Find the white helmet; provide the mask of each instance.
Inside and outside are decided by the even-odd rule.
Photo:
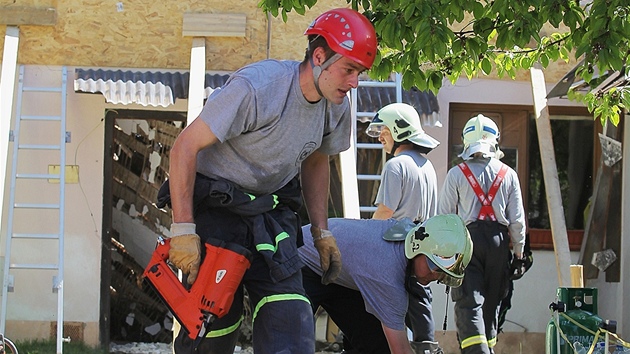
[[[438,281],[452,287],[459,287],[463,280],[465,269],[472,257],[473,245],[470,235],[461,217],[455,214],[436,215],[417,225],[409,219],[405,218],[399,221],[382,236],[386,241],[404,241],[405,257],[410,260],[423,253],[429,262],[441,273]]]
[[[367,135],[378,139],[384,125],[391,131],[394,142],[402,142],[407,140],[412,143],[432,150],[440,144],[437,140],[425,133],[422,128],[419,116],[415,108],[409,104],[401,103],[393,103],[384,107],[379,110],[366,130]]]
[[[500,132],[495,122],[491,119],[481,114],[471,118],[466,124],[462,132],[462,138],[464,146],[463,152],[459,156],[465,160],[471,159],[475,153],[482,152],[484,157],[494,157],[500,159],[505,155],[503,153],[499,148],[498,142],[500,137]]]

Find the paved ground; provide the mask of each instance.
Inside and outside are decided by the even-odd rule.
[[[172,349],[170,344],[160,343],[126,343],[128,344],[120,345],[112,344],[110,347],[110,353],[121,354],[141,354],[172,354]],[[253,354],[253,348],[247,348],[243,349],[239,347],[236,347],[234,353],[235,354]],[[323,351],[322,352],[318,352],[315,354],[334,354],[333,352]]]

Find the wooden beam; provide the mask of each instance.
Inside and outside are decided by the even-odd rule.
[[[183,24],[183,36],[204,37],[245,37],[246,21],[246,16],[244,13],[238,14],[224,14],[202,13],[184,13]]]
[[[0,25],[7,25],[11,26],[26,25],[55,26],[57,17],[56,9],[49,7],[45,8],[41,7],[23,6],[2,6],[0,9]]]
[[[14,26],[7,26],[4,42],[4,47],[0,72],[0,133],[0,173],[0,231],[4,227],[2,218],[5,201],[4,196],[6,180],[6,175],[9,150],[9,134],[13,112],[13,106],[15,94],[15,85],[17,70],[17,62],[19,42],[19,28]],[[6,314],[2,313],[0,319],[0,333],[4,333],[5,327]],[[3,300],[2,310],[6,308],[6,296]],[[14,161],[10,163],[14,166]]]
[[[553,141],[551,131],[546,95],[546,87],[541,65],[537,63],[530,69],[536,121],[536,125],[539,141],[542,166],[548,207],[557,267],[559,284],[560,287],[567,287],[571,285],[570,267],[571,263],[568,239],[557,170]]]
[[[584,279],[595,279],[599,276],[599,271],[597,267],[591,264],[593,254],[602,250],[605,238],[610,205],[610,196],[613,189],[613,172],[611,167],[606,165],[602,156],[597,172],[589,212],[587,219],[583,241],[578,262],[584,266]],[[618,139],[619,130],[608,121],[604,128],[604,135],[614,139]]]
[[[206,52],[205,38],[199,37],[195,37],[192,42],[190,66],[188,102],[187,121],[187,125],[191,124],[194,119],[201,113],[204,103],[205,78]]]

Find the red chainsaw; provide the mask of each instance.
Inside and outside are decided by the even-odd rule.
[[[178,321],[187,331],[190,338],[197,341],[204,337],[213,321],[223,316],[229,311],[238,288],[245,272],[249,268],[251,261],[251,252],[242,246],[215,239],[211,239],[205,243],[205,255],[201,263],[197,279],[189,289],[185,288],[167,262],[170,246],[170,240],[159,237],[157,245],[143,275],[156,290]]]

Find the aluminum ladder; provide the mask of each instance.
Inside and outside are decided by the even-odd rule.
[[[356,88],[351,90],[350,96],[353,121],[353,130],[350,150],[352,150],[354,155],[354,160],[350,159],[341,159],[341,164],[342,174],[354,174],[357,181],[368,180],[381,181],[381,176],[378,170],[368,174],[357,174],[357,166],[356,162],[357,152],[360,149],[382,149],[382,144],[378,143],[361,143],[357,141],[357,119],[361,117],[369,117],[371,121],[377,112],[364,112],[358,111],[358,89]],[[387,81],[383,82],[377,81],[359,81],[359,87],[394,87],[396,91],[396,102],[402,102],[402,79],[401,75],[396,73],[394,77],[394,81]],[[376,207],[372,205],[373,201],[369,201],[370,205],[358,205],[358,212],[372,212],[376,211]],[[356,185],[348,185],[344,183],[341,189],[352,188],[357,188]],[[381,170],[386,161],[384,150],[383,155]],[[344,198],[351,193],[344,191]]]
[[[56,332],[57,353],[62,353],[63,332],[64,278],[64,219],[66,167],[66,143],[69,138],[66,127],[67,68],[62,66],[60,86],[24,86],[25,68],[22,64],[19,69],[19,78],[15,111],[15,123],[9,139],[13,144],[12,168],[10,183],[10,195],[8,215],[0,325],[0,333],[5,333],[8,293],[14,291],[14,286],[29,288],[34,285],[27,283],[34,278],[25,278],[24,273],[36,275],[29,271],[37,271],[39,276],[45,276],[47,272],[52,273],[52,292],[57,295]],[[57,217],[58,222],[40,222],[31,224],[46,224],[47,228],[54,229],[49,233],[28,231],[28,218],[17,218],[24,215],[36,215],[43,220],[53,220]],[[54,101],[58,98],[60,109],[53,115],[22,114],[22,110],[41,111],[46,109],[34,107],[37,103]],[[22,259],[37,258],[25,253],[37,254],[40,250],[49,255],[57,247],[57,263],[41,263],[49,259],[36,259],[34,263],[27,262],[21,263]],[[32,252],[23,252],[29,245],[37,245]],[[58,189],[58,197],[44,191]],[[22,253],[12,252],[12,248],[17,247]],[[53,161],[59,165],[49,165]],[[45,188],[34,189],[37,186]],[[27,141],[22,144],[21,139]],[[23,100],[26,93],[27,99]],[[16,278],[22,283],[17,283]]]

